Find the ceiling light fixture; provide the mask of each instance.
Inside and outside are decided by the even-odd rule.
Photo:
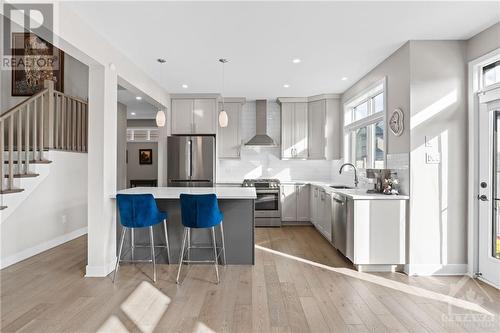
[[[131,112],[131,115],[134,116],[137,114],[135,112]]]
[[[296,58],[291,61],[295,64],[301,63],[301,59],[297,58]]]
[[[156,120],[156,124],[158,127],[162,127],[165,126],[166,120],[166,116],[164,111],[160,108],[157,112],[155,119]],[[164,64],[166,61],[166,60],[162,58],[158,58],[157,61],[160,65]],[[163,84],[162,79],[162,68],[160,68],[160,85],[162,85]]]
[[[341,80],[343,81],[345,81],[349,78],[345,77],[342,77]]]
[[[182,88],[187,89],[188,87],[188,85],[186,84],[182,84]]]
[[[226,110],[225,112],[224,92],[225,77],[224,66],[228,61],[228,59],[222,58],[218,60],[220,61],[218,62],[222,63],[222,90],[221,88],[222,94],[222,108],[218,116],[219,126],[223,128],[228,126],[228,116]]]
[[[142,97],[140,96],[136,96],[136,100],[140,101],[141,99],[142,101]]]
[[[283,86],[284,88],[288,88],[291,86],[288,84],[284,84]]]

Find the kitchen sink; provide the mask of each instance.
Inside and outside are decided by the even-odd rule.
[[[336,189],[353,189],[353,187],[346,186],[342,185],[332,185],[329,187]]]

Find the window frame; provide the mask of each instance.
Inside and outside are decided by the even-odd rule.
[[[487,60],[486,62],[482,63],[479,67],[478,76],[480,77],[478,78],[479,90],[481,92],[485,92],[490,90],[495,89],[500,87],[500,82],[499,82],[492,84],[486,86],[484,82],[484,67],[486,67],[496,62],[500,61],[500,56],[496,56]]]
[[[349,100],[344,105],[344,125],[343,129],[344,145],[344,162],[355,163],[355,156],[356,152],[353,146],[355,131],[361,128],[367,127],[367,153],[365,169],[371,168],[375,168],[375,156],[376,132],[375,128],[377,123],[383,122],[384,126],[383,141],[384,139],[383,147],[384,151],[383,158],[384,167],[387,168],[387,125],[386,121],[387,107],[387,99],[386,76],[383,79],[376,82]],[[355,120],[354,108],[368,101],[368,116],[358,120]],[[375,113],[375,97],[383,93],[383,110]]]

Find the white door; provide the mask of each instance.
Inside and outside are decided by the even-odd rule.
[[[195,99],[194,102],[193,114],[194,130],[195,134],[216,134],[216,99]]]
[[[300,184],[302,185],[297,185],[296,192],[297,190],[297,221],[310,221],[310,189],[309,185],[305,184]]]
[[[172,134],[191,134],[193,122],[193,99],[172,99]]]
[[[296,184],[283,184],[280,186],[281,192],[281,207],[282,221],[289,222],[293,221],[297,221],[297,205]]]
[[[500,87],[497,92],[492,91],[480,96],[479,133],[479,182],[478,186],[479,214],[479,272],[483,275],[481,277],[500,288],[500,178],[500,93]]]
[[[225,103],[225,109],[228,115],[228,126],[223,128],[221,126],[218,130],[219,158],[240,158],[240,148],[241,144],[239,134],[240,115],[241,103]],[[219,103],[219,110],[223,104]]]
[[[300,102],[295,104],[294,121],[294,130],[293,147],[295,148],[294,153],[294,158],[303,159],[308,159],[308,117],[307,102]]]
[[[293,158],[293,126],[294,122],[293,118],[294,114],[294,103],[282,103],[281,110],[281,159],[288,159]]]

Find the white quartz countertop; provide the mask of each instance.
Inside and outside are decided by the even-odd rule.
[[[214,187],[139,187],[131,188],[118,191],[117,194],[152,194],[157,199],[178,199],[181,193],[192,194],[206,194],[215,193],[219,199],[256,199],[256,193],[255,188],[249,188],[230,186],[216,186]],[[113,196],[114,199],[117,196]]]
[[[285,184],[308,184],[319,187],[323,189],[328,193],[335,193],[343,195],[350,198],[354,200],[408,200],[410,196],[404,195],[388,195],[377,193],[367,193],[367,189],[337,189],[330,187],[333,185],[342,185],[338,184],[316,181],[298,180],[296,181],[284,181],[280,183]]]

